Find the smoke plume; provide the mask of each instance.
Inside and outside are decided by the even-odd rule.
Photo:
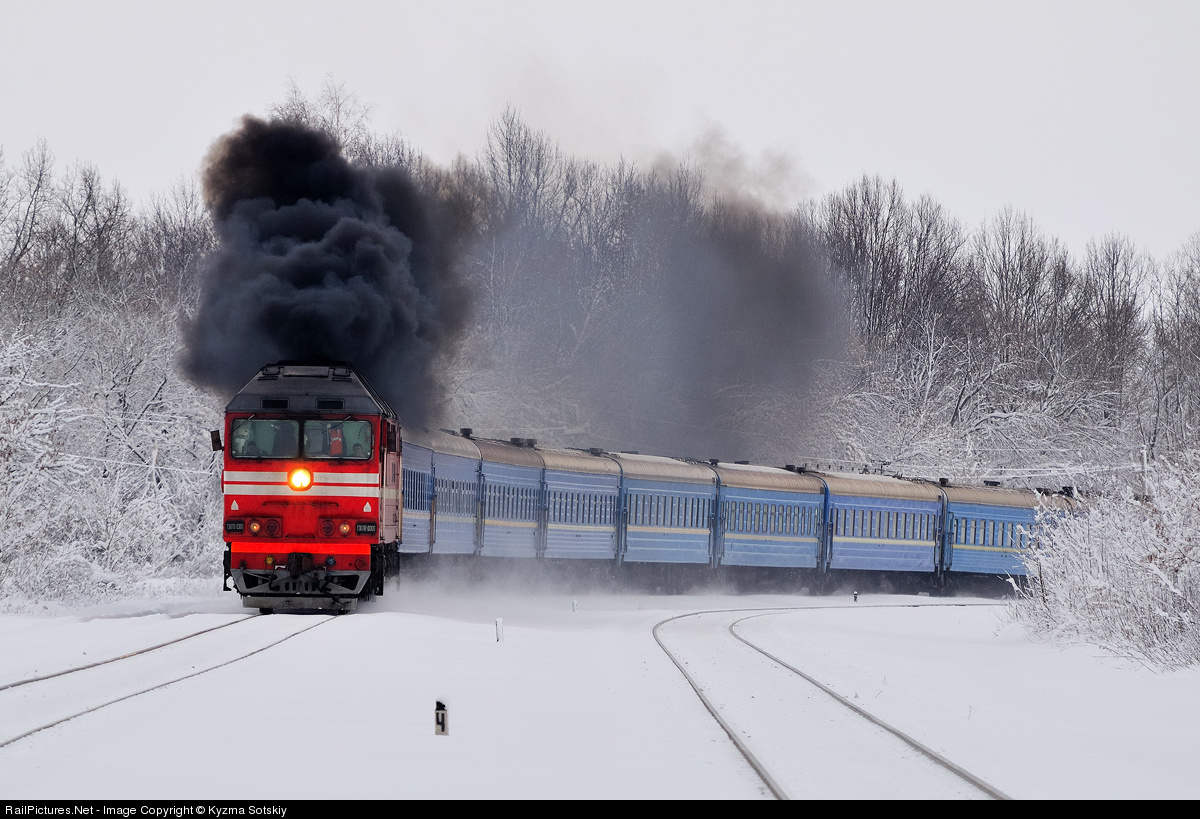
[[[777,459],[781,440],[796,448],[806,428],[819,361],[840,351],[843,341],[842,310],[831,288],[828,264],[819,232],[805,211],[781,209],[784,194],[798,177],[773,156],[754,163],[723,139],[710,138],[699,155],[719,168],[713,179],[688,161],[661,160],[648,171],[621,162],[607,167],[566,155],[548,135],[527,126],[509,110],[493,128],[474,179],[483,189],[476,198],[488,204],[475,268],[482,302],[467,348],[474,353],[474,375],[455,394],[457,421],[498,437],[535,437],[544,443],[686,456]]]
[[[620,310],[637,333],[626,334],[594,359],[590,379],[575,382],[608,417],[622,420],[607,433],[607,441],[647,452],[721,458],[765,457],[764,441],[788,440],[805,419],[797,412],[809,399],[815,361],[837,347],[837,310],[821,280],[825,259],[814,237],[796,220],[777,214],[748,197],[740,201],[693,202],[682,215],[670,196],[645,198],[639,216],[654,245],[654,277]]]
[[[231,394],[245,384],[262,365],[280,360],[329,360],[350,363],[370,380],[407,423],[426,423],[435,417],[444,397],[438,369],[454,354],[467,315],[467,292],[456,271],[456,252],[464,220],[426,192],[405,170],[394,167],[360,167],[345,160],[333,138],[299,124],[246,116],[237,130],[220,138],[209,151],[203,175],[204,193],[220,242],[204,271],[199,311],[188,332],[183,367],[196,383]]]

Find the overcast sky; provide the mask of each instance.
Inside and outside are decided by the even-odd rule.
[[[489,123],[509,104],[574,152],[647,162],[663,152],[703,154],[696,141],[716,133],[748,158],[752,168],[771,168],[791,198],[835,191],[865,172],[897,178],[910,194],[931,193],[971,226],[1011,203],[1080,252],[1090,237],[1121,231],[1161,259],[1200,227],[1200,2],[798,2],[616,2],[352,2],[116,2],[0,1],[0,143],[9,166],[40,137],[46,138],[61,165],[88,160],[140,198],[196,171],[209,144],[246,112],[261,113],[286,94],[289,78],[314,95],[328,75],[374,106],[378,128],[399,131],[436,161],[478,151]],[[780,156],[790,159],[791,172],[779,173]]]

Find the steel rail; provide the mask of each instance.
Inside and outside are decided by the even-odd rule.
[[[799,676],[866,720],[890,733],[935,763],[997,800],[1011,800],[1008,795],[961,767],[904,732],[896,728],[835,691],[808,674],[798,669],[739,634],[736,629],[739,624],[747,620],[764,616],[768,613],[750,615],[735,621],[728,626],[729,633],[736,639],[774,662]]]
[[[853,604],[826,606],[774,607],[746,609],[707,610],[676,615],[658,622],[651,631],[658,645],[678,669],[710,713],[773,795],[780,800],[791,799],[704,693],[698,682],[684,666],[683,662],[663,643],[658,631],[662,626],[681,619],[711,614],[734,614],[742,612],[755,612],[730,624],[728,628],[733,637],[783,668],[799,676],[870,722],[894,735],[925,756],[995,799],[1008,801],[1010,797],[906,734],[891,726],[838,694],[812,677],[778,658],[736,633],[734,627],[745,620],[779,613],[813,610],[885,608],[922,608],[929,604]],[[940,603],[939,606],[956,607],[970,607],[994,605],[986,603]]]
[[[119,656],[81,666],[74,667],[48,674],[0,685],[0,691],[18,687],[93,668],[150,652],[220,629],[241,623],[262,615],[254,614],[226,623],[206,629],[153,646]]]
[[[661,621],[654,626],[652,633],[659,646],[679,670],[712,716],[733,742],[735,746],[777,800],[790,800],[790,798],[743,741],[735,730],[722,716],[719,711],[707,697],[696,680],[687,670],[682,662],[665,646],[659,635],[659,630],[662,626],[679,619],[715,612],[697,612],[674,616]]]
[[[204,669],[150,687],[103,703],[59,719],[0,742],[0,749],[32,735],[109,706],[183,681],[235,663],[274,647],[292,638],[321,626],[335,619],[331,616],[326,619],[300,630],[287,635],[267,645],[245,654]]]

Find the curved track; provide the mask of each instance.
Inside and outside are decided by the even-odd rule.
[[[660,621],[652,630],[657,643],[676,665],[707,708],[776,798],[1008,798],[1005,794],[738,633],[737,624],[749,619],[815,609],[845,608],[849,605],[793,608],[706,611],[679,615]],[[855,605],[855,609],[897,607]]]
[[[0,748],[52,727],[108,706],[214,670],[252,656],[332,620],[333,616],[324,616],[314,623],[307,617],[271,617],[251,616],[110,659],[8,684],[0,688]],[[234,625],[242,625],[235,640],[214,632]]]

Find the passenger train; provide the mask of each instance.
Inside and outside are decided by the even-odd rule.
[[[224,434],[213,432],[214,449],[224,450],[223,479],[226,589],[230,580],[248,608],[349,610],[383,590],[385,575],[397,570],[403,555],[446,555],[543,561],[600,561],[611,567],[694,566],[719,571],[728,567],[802,570],[817,586],[826,578],[869,572],[921,577],[936,589],[957,577],[1019,578],[1025,572],[1021,558],[1044,519],[1039,510],[1066,514],[1075,502],[1065,494],[965,486],[871,474],[850,474],[717,462],[695,462],[643,454],[539,447],[530,439],[485,440],[470,434],[401,428],[395,413],[359,374],[349,367],[283,363],[264,367],[227,406]]]

